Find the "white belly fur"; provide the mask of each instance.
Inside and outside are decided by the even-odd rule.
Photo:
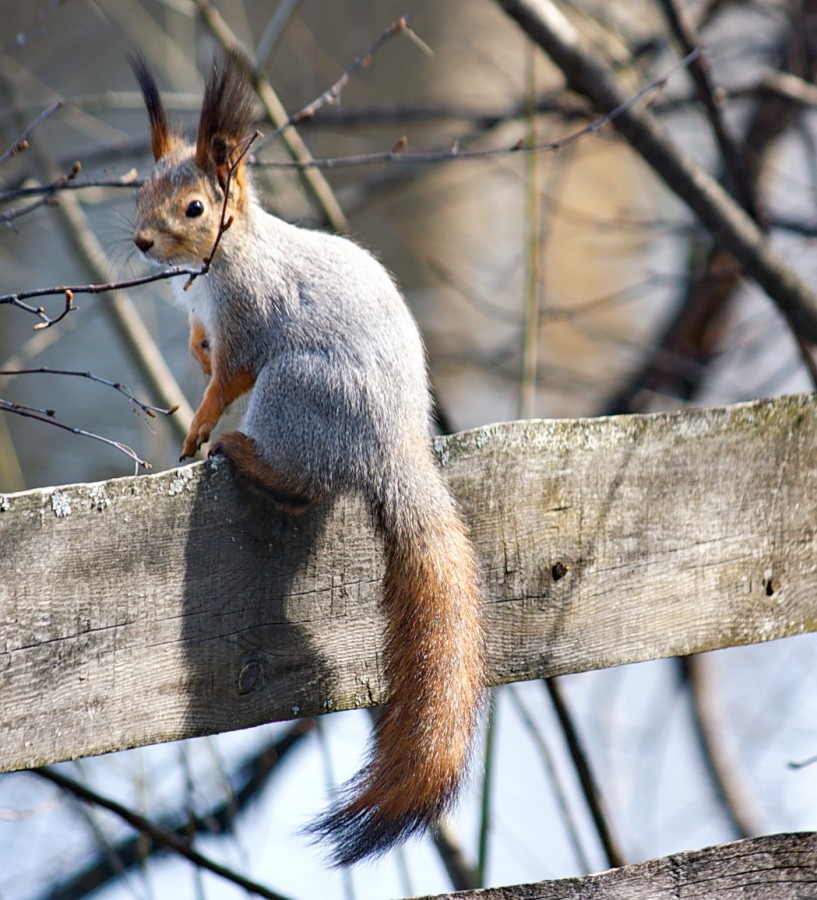
[[[197,278],[187,291],[183,290],[186,278],[172,278],[171,283],[175,299],[188,311],[189,315],[199,320],[203,325],[212,342],[214,331],[212,327],[213,311],[213,302],[206,278],[202,277]]]

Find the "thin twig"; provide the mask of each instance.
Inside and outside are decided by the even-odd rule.
[[[67,180],[63,177],[58,178],[48,184],[32,185],[0,191],[0,204],[29,196],[39,196],[45,194],[67,191],[78,191],[93,188],[138,188],[144,183],[144,179],[138,179],[136,169],[131,169],[128,173],[118,178],[83,179]]]
[[[80,377],[113,388],[147,415],[154,418],[156,414],[165,415],[172,415],[179,407],[163,408],[147,404],[137,399],[130,389],[122,383],[114,382],[96,375],[88,371],[64,370],[44,367],[10,370],[0,370],[0,376],[11,377],[32,374],[43,374]]]
[[[0,403],[4,403],[8,404],[9,410],[13,412],[38,414],[44,416],[52,418],[56,415],[56,411],[51,408],[47,408],[35,407],[16,402],[0,400]]]
[[[817,763],[817,755],[800,761],[791,761],[787,764],[790,769],[796,770],[810,766]]]
[[[143,181],[138,179],[136,169],[132,168],[124,175],[119,178],[111,179],[88,179],[78,180],[78,176],[81,170],[80,162],[74,162],[70,173],[61,175],[46,184],[32,186],[28,185],[0,191],[0,203],[5,203],[31,196],[44,197],[46,202],[60,192],[81,190],[91,188],[129,188],[140,187]],[[21,215],[37,207],[33,204],[20,211],[11,210],[0,216],[0,221],[8,221]]]
[[[700,51],[696,50],[673,65],[670,69],[608,112],[595,118],[579,129],[556,141],[529,143],[519,142],[513,145],[475,150],[463,150],[458,143],[448,150],[407,153],[403,152],[402,146],[385,151],[323,159],[313,158],[307,161],[255,161],[258,167],[276,169],[308,168],[331,169],[397,161],[408,164],[422,164],[446,162],[457,160],[481,160],[519,153],[537,153],[560,150],[589,135],[598,132],[607,124],[613,122],[650,94],[665,87],[667,80],[694,60]]]
[[[289,162],[249,160],[247,164],[253,167],[279,169],[330,169],[393,162],[416,164],[442,163],[457,160],[481,159],[523,152],[534,153],[558,150],[588,134],[598,131],[619,114],[620,110],[596,118],[579,130],[558,141],[470,151],[464,150],[457,145],[448,150],[433,150],[407,154],[400,149],[325,159],[294,160]],[[472,110],[437,108],[388,108],[381,110],[346,111],[342,123],[355,125],[358,120],[378,122],[399,121],[405,117],[423,120],[430,118],[460,118],[474,120],[483,129],[527,115],[523,105],[506,110]],[[145,181],[138,178],[134,169],[119,178],[70,181],[60,178],[46,185],[20,187],[0,192],[0,203],[31,196],[47,195],[96,187],[113,188],[139,188]],[[294,124],[304,124],[311,119],[304,111],[311,110],[313,116],[321,99],[335,92],[336,83],[317,99],[291,116],[255,148],[256,155]],[[554,112],[571,119],[587,116],[586,110],[560,99],[547,95],[536,102],[535,109],[538,113]],[[690,58],[682,60],[666,73],[646,86],[628,101],[627,105],[636,103],[652,92],[661,89],[669,78],[694,58],[694,52]],[[383,34],[391,34],[394,25]],[[323,100],[322,106],[331,100]]]
[[[75,180],[81,170],[81,164],[75,160],[69,173],[61,175],[53,181],[48,190],[44,191],[40,199],[21,208],[12,209],[0,215],[0,222],[9,225],[13,221],[43,206],[55,203],[54,196],[57,190],[63,188]]]
[[[40,330],[58,323],[71,311],[77,308],[72,305],[73,293],[70,288],[63,291],[57,288],[43,289],[44,293],[40,296],[53,295],[63,293],[66,300],[63,312],[58,316],[53,318],[46,315],[43,307],[35,307],[24,302],[18,294],[0,296],[0,305],[6,304],[11,305],[36,316],[41,320],[37,325],[33,326],[35,330]]]
[[[15,140],[0,156],[0,166],[13,156],[28,148],[28,139],[32,132],[47,119],[63,106],[62,101],[56,101],[39,115],[31,124],[27,126]]]
[[[42,322],[35,329],[52,326],[61,320],[68,312],[76,309],[71,302],[75,294],[98,294],[137,286],[182,275],[195,276],[203,273],[202,268],[196,269],[189,267],[171,267],[160,272],[122,281],[110,282],[99,284],[90,284],[66,286],[57,286],[17,292],[12,294],[0,295],[0,305],[9,304],[37,316]],[[64,295],[66,299],[66,308],[56,319],[46,315],[42,307],[35,307],[24,302],[30,298]]]
[[[227,216],[229,190],[233,174],[251,148],[254,141],[261,135],[256,131],[253,135],[241,142],[239,154],[227,170],[224,189],[224,195],[219,226],[212,248],[199,268],[174,266],[164,269],[160,272],[131,279],[103,284],[91,284],[76,286],[61,286],[23,291],[0,296],[0,304],[11,304],[39,317],[41,321],[35,328],[50,327],[62,319],[67,313],[75,308],[70,302],[77,293],[96,294],[133,287],[181,275],[187,275],[188,279],[184,286],[186,291],[196,278],[208,273],[223,235],[232,224],[232,217]],[[52,319],[46,315],[42,307],[35,307],[22,301],[37,297],[52,296],[64,293],[66,300],[66,308],[60,316]]]
[[[419,122],[456,119],[473,122],[478,128],[486,130],[527,116],[527,105],[523,102],[504,108],[487,108],[438,105],[387,105],[371,108],[326,108],[314,122],[334,127],[349,127],[368,124]],[[757,84],[719,89],[725,100],[774,95],[808,106],[817,106],[817,87],[786,73],[767,73]],[[120,178],[79,179],[67,182],[58,179],[48,184],[6,189],[0,192],[0,204],[27,197],[78,191],[94,188],[140,188],[145,181],[132,169]],[[415,162],[415,156],[395,152],[353,156],[313,161],[310,165],[248,161],[249,167],[290,168],[331,168],[396,161]],[[587,108],[564,97],[545,93],[536,103],[536,112],[543,114],[555,114],[567,120],[587,119]],[[656,115],[695,103],[697,98],[691,96],[652,104],[651,109]],[[452,158],[447,151],[430,151],[428,156],[416,156],[416,161],[422,163],[447,162]],[[514,153],[527,149],[515,146],[491,151],[497,155]],[[534,147],[529,152],[559,148],[555,146]],[[304,120],[298,124],[306,127],[314,120]],[[454,158],[470,158],[461,151]],[[85,158],[94,158],[91,151]]]
[[[398,34],[409,29],[406,17],[402,17],[389,25],[378,37],[365,52],[356,57],[334,84],[324,91],[315,99],[294,113],[258,146],[257,153],[261,151],[279,138],[284,130],[297,125],[314,117],[318,110],[325,105],[334,105],[340,97],[342,91],[353,77],[370,64],[374,56],[382,46]]]
[[[111,812],[142,833],[187,859],[194,864],[215,874],[257,895],[273,900],[286,900],[283,896],[258,883],[242,876],[230,869],[211,860],[192,848],[188,842],[171,831],[155,824],[124,806],[98,793],[50,768],[32,768],[32,773],[55,784],[84,803],[99,806]]]
[[[0,399],[0,411],[12,413],[46,423],[75,435],[89,438],[101,442],[117,449],[133,460],[138,465],[145,469],[150,469],[151,465],[140,457],[132,448],[123,443],[83,429],[60,422],[53,417],[54,410],[37,410],[25,407],[19,404]]]
[[[529,101],[523,100],[500,106],[479,106],[460,103],[412,103],[386,102],[371,106],[349,106],[324,108],[320,116],[303,123],[313,127],[325,126],[329,129],[338,129],[371,125],[452,122],[466,122],[481,130],[491,129],[500,125],[525,118],[528,113]],[[588,118],[588,106],[562,94],[546,90],[533,102],[535,112],[545,115],[552,114],[568,121]],[[655,108],[662,109],[660,104]]]
[[[193,417],[193,412],[176,380],[128,294],[122,290],[112,290],[101,308],[114,326],[125,349],[144,378],[151,394],[162,406],[170,407],[180,402],[179,413],[166,420],[171,430],[183,438],[186,434]],[[64,233],[65,238],[74,253],[77,260],[89,273],[88,279],[93,285],[113,282],[108,257],[76,197],[69,193],[55,209],[55,213]],[[60,173],[47,149],[39,142],[33,142],[32,152],[44,179],[53,180],[59,178]],[[13,60],[4,60],[8,64],[0,75],[1,87],[11,95],[10,82],[23,71]],[[151,277],[161,279],[169,276],[159,274]]]

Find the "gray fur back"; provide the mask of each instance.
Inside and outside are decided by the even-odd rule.
[[[416,464],[427,470],[430,459],[429,427],[430,405],[424,353],[417,327],[403,299],[387,272],[368,252],[347,239],[297,228],[266,214],[251,203],[251,237],[242,231],[240,243],[230,241],[227,231],[209,277],[212,310],[219,323],[226,321],[217,308],[231,303],[246,325],[255,321],[263,360],[242,428],[261,445],[268,463],[284,474],[304,477],[328,492],[346,488],[365,488],[374,502],[387,503],[396,478],[416,483]]]

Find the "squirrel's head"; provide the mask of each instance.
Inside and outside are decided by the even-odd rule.
[[[145,100],[150,126],[150,143],[156,165],[137,196],[134,243],[147,259],[158,264],[178,264],[199,263],[210,255],[224,222],[231,216],[237,221],[252,198],[245,170],[245,153],[254,116],[253,94],[246,64],[234,52],[214,67],[206,86],[195,145],[170,127],[154,77],[143,58],[135,54],[130,61]]]

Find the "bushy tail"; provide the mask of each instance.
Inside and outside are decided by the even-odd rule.
[[[345,865],[383,853],[397,843],[431,825],[453,803],[467,767],[472,742],[482,706],[485,684],[483,634],[480,614],[481,576],[463,523],[435,468],[427,474],[420,502],[406,489],[378,510],[387,553],[382,606],[386,615],[385,669],[390,697],[376,728],[368,763],[343,789],[339,803],[309,827],[313,834],[330,840],[334,865]]]

